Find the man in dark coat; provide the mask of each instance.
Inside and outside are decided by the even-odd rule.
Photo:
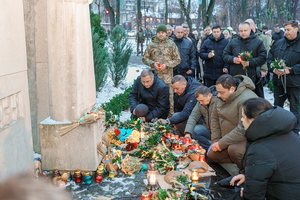
[[[175,35],[174,42],[178,48],[179,52],[180,52],[181,62],[180,64],[176,66],[173,70],[173,75],[181,75],[185,77],[191,76],[195,70],[196,64],[196,51],[194,47],[193,43],[184,37],[184,32],[183,27],[179,26],[178,25],[175,29]]]
[[[161,120],[161,122],[170,124],[174,124],[178,132],[181,136],[184,136],[184,132],[187,121],[189,117],[197,102],[194,93],[197,87],[201,85],[201,84],[191,77],[186,78],[180,75],[176,75],[172,80],[172,86],[174,90],[175,93],[174,98],[174,115],[166,120]]]
[[[223,55],[223,59],[225,63],[230,63],[230,75],[234,76],[237,75],[245,75],[249,77],[255,85],[257,79],[259,80],[256,75],[261,73],[257,73],[257,67],[259,67],[265,63],[267,56],[267,52],[262,41],[256,37],[255,33],[251,31],[250,24],[246,22],[242,22],[239,26],[239,30],[240,34],[236,39],[231,40],[224,50]],[[240,61],[239,54],[243,52],[252,52],[253,59],[247,62],[245,61]]]
[[[300,107],[299,109],[300,97],[300,34],[298,26],[298,22],[293,21],[289,21],[285,26],[286,33],[285,34],[285,38],[279,41],[273,45],[269,53],[268,62],[268,66],[276,59],[281,59],[285,60],[286,64],[285,72],[275,69],[271,68],[271,72],[274,73],[273,79],[274,89],[274,105],[279,105],[277,106],[283,107],[285,101],[288,97],[290,104],[290,110],[297,118],[297,126],[294,131],[298,134],[300,130]],[[284,87],[287,87],[285,92]]]
[[[148,115],[142,118],[143,122],[147,121],[148,122],[155,118],[161,118],[166,119],[168,116],[170,108],[169,99],[169,89],[167,85],[166,85],[164,81],[157,77],[155,71],[152,72],[151,70],[145,69],[137,79],[134,84],[129,96],[130,110],[132,114],[132,118],[136,118],[135,113],[135,109],[137,105],[141,103],[147,105],[149,110]]]
[[[275,25],[274,29],[275,27],[275,32],[272,36],[273,43],[271,44],[273,45],[279,40],[283,38],[284,38],[284,32],[281,30],[279,25]]]
[[[204,81],[206,86],[209,87],[216,84],[216,80],[222,75],[225,73],[227,73],[229,68],[229,64],[224,62],[222,57],[224,48],[226,47],[229,42],[224,36],[221,30],[220,26],[214,26],[212,29],[213,33],[208,37],[210,38],[206,40],[201,47],[200,52],[200,58],[204,60],[205,60],[204,69]]]

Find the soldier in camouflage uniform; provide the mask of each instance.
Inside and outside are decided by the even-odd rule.
[[[156,70],[157,76],[161,79],[168,85],[170,94],[169,96],[170,102],[170,116],[174,113],[173,101],[173,97],[174,93],[172,88],[171,81],[173,77],[173,68],[178,65],[181,61],[180,54],[177,47],[170,37],[166,37],[167,30],[165,25],[162,24],[157,27],[157,35],[153,37],[151,43],[147,47],[143,59],[143,63],[151,67],[151,70]]]
[[[143,44],[145,40],[145,33],[143,31],[142,27],[140,27],[138,32],[136,36],[137,48],[137,55],[139,55],[141,53],[142,56],[143,54]],[[139,46],[141,46],[141,52],[139,50]]]

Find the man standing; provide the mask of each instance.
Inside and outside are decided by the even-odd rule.
[[[210,25],[208,25],[207,27],[206,25],[205,31],[204,29],[205,34],[203,38],[202,37],[202,42],[201,47],[206,39],[207,40],[212,32],[212,29]]]
[[[195,91],[195,96],[198,102],[196,104],[191,114],[188,119],[185,129],[184,134],[185,132],[185,136],[192,136],[193,139],[197,140],[200,145],[207,151],[208,151],[208,149],[211,144],[209,140],[211,140],[211,115],[213,111],[215,102],[217,97],[213,95],[215,88],[215,86],[209,88],[205,86],[198,86]],[[201,124],[203,116],[205,123]]]
[[[175,35],[174,42],[178,48],[180,55],[181,59],[181,63],[174,68],[173,71],[174,76],[177,75],[181,75],[185,77],[192,76],[192,74],[195,70],[196,62],[196,54],[195,49],[192,43],[184,37],[184,31],[183,27],[180,26],[176,26],[175,31]]]
[[[231,40],[229,44],[226,47],[223,52],[223,61],[230,64],[230,75],[234,76],[237,75],[245,75],[249,77],[255,85],[257,79],[259,81],[261,80],[257,78],[257,68],[263,65],[266,61],[267,53],[262,41],[256,37],[255,33],[251,32],[250,24],[246,22],[242,22],[239,26],[239,30],[240,34],[236,39]],[[252,52],[253,59],[249,61],[240,61],[239,54],[243,52]]]
[[[209,87],[216,84],[216,80],[222,75],[225,73],[227,73],[229,68],[229,64],[224,62],[222,57],[224,48],[226,47],[229,42],[229,41],[225,39],[220,27],[221,26],[214,26],[212,29],[212,33],[209,37],[203,44],[201,47],[200,52],[200,59],[205,60],[204,69],[204,82],[207,87]]]
[[[168,116],[170,107],[169,102],[169,89],[167,85],[161,79],[157,77],[156,73],[146,68],[137,79],[134,84],[129,96],[130,110],[132,114],[132,117],[136,117],[135,109],[138,104],[144,104],[148,107],[149,111],[146,117],[143,117],[142,120],[144,122],[149,122],[153,119],[157,118],[161,118],[166,119]]]
[[[283,31],[281,30],[279,25],[278,24],[273,28],[275,28],[275,32],[272,36],[273,44],[271,46],[273,45],[279,40],[285,37],[283,36],[285,35]]]
[[[275,100],[274,105],[279,105],[277,106],[283,107],[285,101],[288,97],[290,104],[290,110],[297,118],[297,125],[294,131],[298,134],[300,127],[300,110],[299,106],[300,100],[299,101],[300,95],[300,34],[298,25],[298,21],[289,21],[284,25],[285,29],[285,38],[275,43],[271,49],[269,54],[268,61],[269,66],[274,59],[283,59],[286,63],[285,72],[281,71],[277,69],[271,69],[271,72],[275,74],[273,76],[274,92],[274,96]]]
[[[243,103],[246,99],[258,97],[252,90],[254,90],[254,85],[250,78],[241,75],[233,77],[230,75],[223,75],[217,80],[216,87],[218,94],[219,99],[216,99],[215,105],[214,109],[212,113],[211,126],[211,138],[212,144],[211,148],[208,153],[208,157],[212,162],[221,163],[229,163],[233,162],[241,169],[241,162],[243,155],[245,152],[246,142],[244,134],[245,130],[241,121]]]
[[[173,38],[174,36],[172,29],[173,28],[169,25],[166,25],[167,31],[167,35],[169,38]]]
[[[267,62],[265,62],[262,66],[258,67],[258,71],[259,69],[261,73],[261,81],[257,81],[255,86],[255,93],[260,97],[264,98],[264,96],[263,85],[268,81],[264,81],[264,77],[267,75],[268,71]],[[263,33],[256,29],[256,26],[253,20],[251,19],[247,19],[246,22],[248,22],[250,24],[251,30],[255,33],[256,37],[262,41],[265,48],[267,52],[267,56],[268,55],[270,48],[268,38]]]
[[[181,136],[184,136],[184,132],[185,128],[188,118],[190,115],[197,102],[194,93],[197,87],[201,85],[201,84],[191,77],[185,78],[184,77],[180,75],[176,75],[172,80],[172,86],[174,90],[175,94],[174,99],[174,115],[166,120],[161,120],[162,123],[174,124],[174,125],[178,132]]]
[[[162,24],[157,27],[157,36],[153,37],[151,43],[148,45],[143,58],[143,63],[151,67],[151,69],[156,71],[158,77],[162,79],[169,87],[170,112],[172,115],[174,111],[173,104],[173,97],[174,93],[172,88],[171,81],[173,77],[173,68],[177,66],[181,61],[180,54],[177,47],[174,43],[170,38],[166,36],[167,30],[165,25]]]
[[[267,26],[263,26],[262,29],[264,36],[265,34],[268,30],[268,27]]]
[[[141,55],[143,55],[143,44],[145,40],[145,32],[144,34],[143,30],[141,26],[139,29],[139,31],[136,36],[137,46],[137,55],[138,55],[140,54],[139,47],[140,46],[141,46]]]

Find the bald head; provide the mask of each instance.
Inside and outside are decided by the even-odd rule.
[[[255,23],[252,19],[248,19],[244,22],[248,22],[249,23],[251,28],[254,33],[256,32],[256,27]]]
[[[184,34],[184,28],[181,26],[176,26],[174,33],[176,37],[176,38],[180,39],[183,38]]]

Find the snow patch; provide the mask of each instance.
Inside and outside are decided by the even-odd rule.
[[[50,115],[49,117],[44,120],[41,122],[40,123],[40,124],[47,125],[52,125],[67,124],[72,124],[72,122],[70,121],[66,121],[62,122],[51,119]]]

